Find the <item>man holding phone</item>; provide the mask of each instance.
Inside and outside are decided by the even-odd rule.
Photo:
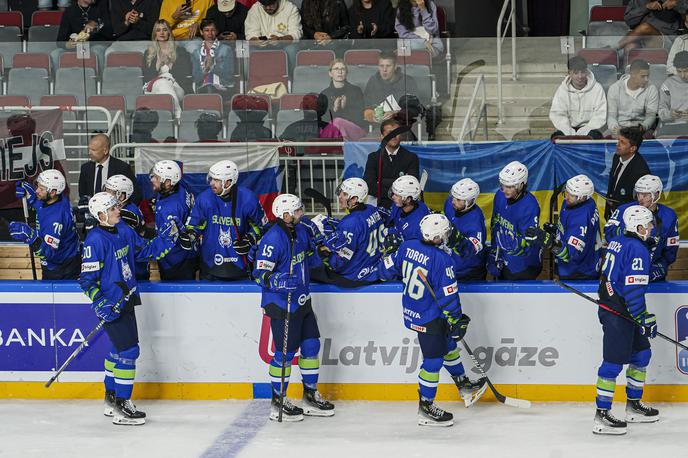
[[[220,40],[245,40],[244,25],[248,12],[248,8],[241,3],[234,0],[218,0],[216,5],[210,7],[207,13],[206,18],[214,21],[217,27],[218,34],[217,38]]]

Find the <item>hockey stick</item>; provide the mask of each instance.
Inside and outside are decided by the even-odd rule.
[[[424,170],[421,173],[421,174],[419,182],[421,191],[424,191],[428,180],[429,175],[426,169],[422,169]]]
[[[86,346],[93,336],[101,329],[105,322],[104,320],[100,320],[96,327],[88,334],[84,340],[74,351],[69,357],[61,366],[56,372],[47,382],[45,385],[45,388],[49,388],[52,384],[66,368],[79,354]]]
[[[484,377],[489,387],[497,400],[501,403],[512,407],[525,408],[530,408],[531,404],[530,401],[526,400],[508,397],[500,393],[492,383],[481,365],[476,358],[464,339],[461,340],[461,341],[476,368],[482,377]],[[421,270],[417,270],[416,272],[434,300],[439,305],[436,295],[433,288],[429,283],[426,276]]]
[[[567,284],[555,279],[555,283],[567,290],[597,305],[601,308],[634,324],[639,327],[643,326],[630,316],[626,315],[607,305],[579,291]],[[677,341],[658,331],[657,336],[685,350],[688,350],[688,346],[685,345]]]
[[[304,195],[312,199],[317,203],[321,204],[326,210],[328,217],[332,218],[332,212],[331,203],[329,199],[325,195],[314,189],[309,187],[304,189]]]
[[[291,299],[292,294],[290,290],[287,294],[287,304],[286,315],[284,325],[284,333],[282,351],[282,362],[280,386],[279,410],[278,419],[278,423],[282,422],[285,393],[286,365],[286,360],[288,340],[289,322]],[[289,256],[290,254],[289,275],[291,276],[293,272],[293,246],[296,240],[292,240],[290,235],[290,239]],[[291,366],[291,359],[289,362]]]
[[[31,263],[33,280],[37,280],[37,272],[35,262],[35,258],[33,250],[31,246],[32,245],[28,245]],[[22,199],[23,209],[24,216],[26,225],[29,225],[29,215],[27,198],[25,195]]]

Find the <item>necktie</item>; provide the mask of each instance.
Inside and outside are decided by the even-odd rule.
[[[619,163],[616,168],[614,174],[614,185],[613,189],[616,190],[620,176],[619,177],[623,164],[620,160]]]
[[[102,173],[103,165],[99,164],[97,166],[94,194],[102,191]]]

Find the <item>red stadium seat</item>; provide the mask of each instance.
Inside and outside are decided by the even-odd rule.
[[[4,12],[0,12],[0,27],[5,26],[13,26],[17,27],[21,30],[23,27],[23,17],[21,12],[17,11],[6,11]]]
[[[270,112],[271,102],[270,97],[266,95],[256,94],[247,95],[241,94],[237,94],[232,97],[231,102],[231,108],[233,111],[240,110],[250,110]]]
[[[429,51],[423,50],[413,50],[410,56],[398,56],[397,58],[399,65],[422,65],[430,67],[432,66],[432,57]]]
[[[135,109],[146,108],[153,110],[157,110],[174,112],[174,102],[172,96],[168,94],[149,94],[147,95],[141,95],[137,97]]]
[[[88,105],[93,106],[97,106],[105,108],[111,111],[121,110],[122,112],[126,112],[126,100],[124,96],[116,95],[93,95],[88,97]]]
[[[297,53],[296,60],[296,66],[330,66],[331,61],[335,59],[335,53],[330,50],[302,50]]]
[[[189,94],[184,97],[182,105],[182,110],[207,110],[222,113],[223,109],[223,102],[222,97],[218,94]]]
[[[588,65],[595,64],[611,65],[618,66],[618,56],[616,50],[610,48],[594,49],[590,48],[580,49],[577,56],[583,57],[586,61]]]
[[[359,50],[349,49],[344,54],[344,60],[347,65],[377,65],[379,56],[381,52],[380,50],[367,49]]]
[[[143,58],[143,54],[139,52],[112,52],[107,55],[106,62],[106,67],[135,67],[142,68],[144,63]]]
[[[303,105],[304,99],[308,98],[305,109],[316,110],[317,99],[317,95],[309,94],[285,94],[279,101],[279,110],[299,110],[304,109]]]
[[[650,48],[637,48],[632,50],[628,53],[627,60],[627,64],[629,65],[636,60],[641,59],[646,61],[651,64],[666,64],[668,57],[668,53],[666,49],[660,48],[656,49]]]
[[[72,95],[45,95],[40,97],[40,106],[50,106],[69,107],[74,106],[79,104],[76,97]]]
[[[449,33],[446,26],[446,13],[444,8],[440,6],[436,5],[437,11],[438,25],[439,29],[440,37],[444,38],[449,37]]]
[[[597,5],[592,7],[590,11],[590,22],[597,21],[624,21],[625,6],[601,6]]]
[[[88,59],[84,59],[78,58],[76,52],[65,52],[60,56],[59,63],[59,68],[72,68],[76,67],[81,68],[85,66],[87,68],[91,68],[97,72],[97,62],[95,53],[91,53]]]
[[[48,53],[20,53],[14,55],[12,61],[12,68],[43,68],[50,71],[50,59]]]
[[[60,25],[62,17],[63,11],[36,11],[32,13],[31,20],[31,26],[52,25]]]
[[[248,81],[249,90],[257,86],[281,82],[288,86],[288,71],[287,56],[285,52],[281,50],[272,50],[268,51],[252,51],[249,58]]]
[[[28,96],[8,95],[0,96],[0,107],[13,106],[30,106],[30,102]]]

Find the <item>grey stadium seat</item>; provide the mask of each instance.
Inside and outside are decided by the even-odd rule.
[[[9,71],[7,91],[9,95],[27,95],[33,105],[39,105],[41,95],[49,95],[50,85],[48,71],[43,68],[13,68]]]
[[[90,68],[81,68],[71,67],[69,68],[61,68],[57,69],[55,79],[54,94],[62,94],[75,95],[80,105],[85,105],[85,100],[84,96],[86,90],[86,97],[97,94],[96,85],[96,77],[94,69]],[[86,76],[84,81],[84,71]]]
[[[11,66],[14,55],[22,52],[21,30],[15,26],[5,26],[0,28],[0,55],[2,55],[5,66],[9,67]]]
[[[316,92],[314,93],[319,93],[330,85],[330,80],[328,67],[322,66],[296,66],[294,69],[292,88],[292,93],[298,94]]]
[[[594,74],[595,80],[601,84],[605,92],[606,93],[611,85],[615,83],[618,79],[617,70],[616,66],[607,64],[595,64],[591,65],[588,65],[588,69]]]
[[[178,137],[180,141],[195,142],[199,140],[195,123],[199,116],[203,113],[215,113],[221,118],[221,113],[214,110],[184,110],[181,112],[179,132]],[[223,138],[222,132],[220,132],[219,138]]]
[[[49,53],[58,47],[56,43],[57,34],[59,29],[59,25],[42,25],[36,26],[29,27],[28,31],[27,52],[42,52]]]
[[[143,78],[141,69],[134,67],[106,67],[103,72],[101,92],[104,95],[122,95],[126,98],[127,107],[132,110],[136,104],[136,98],[143,93]]]
[[[378,70],[376,65],[356,65],[348,64],[348,72],[347,79],[350,83],[360,87],[362,91],[366,89],[365,88],[371,76],[375,74]]]
[[[588,24],[587,35],[585,47],[588,48],[603,48],[607,47],[616,48],[620,39],[629,31],[629,29],[626,23],[617,21],[613,22],[594,21]]]

